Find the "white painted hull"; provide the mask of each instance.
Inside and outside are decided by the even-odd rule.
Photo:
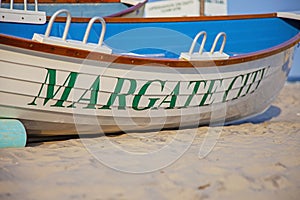
[[[211,67],[179,68],[158,67],[154,64],[141,66],[95,61],[90,61],[27,50],[1,45],[0,56],[1,73],[0,80],[0,117],[21,119],[29,133],[44,134],[55,134],[90,133],[145,130],[191,126],[236,120],[257,114],[266,109],[277,95],[284,84],[289,70],[294,49],[293,47],[271,56],[247,62],[220,67],[214,67],[213,61]],[[76,80],[73,85],[69,85],[72,78],[71,72]],[[200,83],[196,93],[192,93],[196,87],[196,82]],[[55,82],[51,92],[51,77]],[[115,99],[113,93],[117,93]]]

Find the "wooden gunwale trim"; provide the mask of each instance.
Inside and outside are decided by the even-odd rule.
[[[111,62],[121,64],[129,64],[137,66],[150,65],[161,67],[165,66],[177,68],[175,67],[209,67],[214,66],[225,67],[229,65],[247,62],[268,57],[283,51],[295,45],[300,42],[300,33],[289,40],[283,43],[272,48],[248,54],[233,57],[226,60],[190,61],[171,59],[143,58],[128,56],[114,55],[116,54],[111,55],[83,50],[66,47],[62,47],[54,45],[46,44],[41,43],[26,39],[19,38],[11,36],[0,34],[0,44],[6,45],[23,49],[63,56],[76,58],[93,60],[107,62]]]
[[[236,20],[245,19],[266,18],[270,18],[277,17],[277,13],[269,13],[265,14],[256,14],[242,15],[212,16],[207,16],[187,17],[174,17],[154,18],[130,18],[110,17],[104,17],[105,21],[109,23],[147,23],[168,22],[187,22],[204,21],[225,20]],[[91,18],[77,17],[72,17],[72,22],[88,22]],[[60,17],[58,16],[55,21],[60,22],[64,22],[66,21],[66,17]],[[47,16],[47,20],[49,20],[51,16]]]
[[[156,22],[154,23],[161,22],[186,22],[205,21],[226,20],[234,20],[245,19],[264,18],[268,18],[277,17],[276,13],[269,13],[265,14],[261,14],[243,15],[232,15],[212,16],[205,16],[185,17],[173,17],[153,18],[105,18],[106,22],[113,23],[120,23],[118,22],[125,23],[149,23]],[[77,20],[79,19],[75,19],[73,20]]]

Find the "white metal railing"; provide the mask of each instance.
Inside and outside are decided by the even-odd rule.
[[[199,54],[202,54],[203,52],[204,46],[206,41],[207,35],[208,34],[204,31],[202,31],[198,33],[195,37],[190,48],[189,52],[190,56],[194,51],[195,46],[200,36],[203,35],[203,37],[200,48],[199,49]]]
[[[215,51],[216,46],[218,41],[219,41],[220,37],[223,36],[223,41],[220,48],[219,53],[223,54],[221,53],[223,53],[226,41],[226,36],[225,32],[220,32],[216,37],[212,46],[211,51],[210,49],[210,54],[213,54]]]
[[[228,59],[229,57],[224,51],[226,40],[226,33],[222,32],[221,32],[216,36],[213,44],[209,52],[204,52],[203,53],[206,40],[206,37],[207,35],[205,31],[200,31],[195,37],[190,48],[189,52],[183,52],[180,54],[180,58],[182,59],[189,60],[213,60]],[[203,38],[200,47],[199,52],[194,52],[194,49],[196,44],[198,40],[201,35],[203,35]],[[219,40],[223,35],[223,40],[219,51],[215,51],[216,46]]]
[[[89,22],[83,39],[83,43],[86,44],[90,33],[90,31],[92,27],[92,26],[96,20],[99,20],[101,22],[102,28],[98,43],[99,46],[102,46],[106,30],[106,24],[103,18],[99,17],[93,17]]]
[[[34,1],[34,10],[28,10],[27,4],[27,0],[24,0],[23,10],[14,8],[14,0],[10,0],[10,3],[9,8],[2,8],[2,1],[0,1],[0,21],[13,22],[24,23],[43,24],[46,22],[46,13],[41,11],[38,11],[38,4],[37,0]]]
[[[43,43],[53,44],[61,46],[69,47],[87,50],[111,54],[113,50],[108,47],[103,45],[103,42],[106,30],[106,24],[104,19],[100,17],[95,17],[91,18],[87,26],[85,34],[82,41],[76,40],[67,40],[67,35],[68,37],[69,30],[71,23],[71,15],[69,11],[65,9],[63,9],[54,13],[51,17],[44,35],[35,33],[33,36],[32,40],[34,40]],[[57,37],[50,36],[53,24],[57,16],[64,13],[66,14],[66,21],[63,34],[61,38]],[[100,20],[102,28],[99,39],[98,44],[92,43],[87,43],[87,41],[89,37],[91,29],[96,20]]]
[[[52,28],[53,24],[57,16],[61,14],[65,13],[67,17],[66,18],[66,22],[62,38],[63,41],[66,41],[67,35],[69,31],[69,29],[71,22],[71,14],[68,10],[64,9],[62,9],[58,11],[53,14],[50,19],[45,33],[45,37],[49,38]]]
[[[10,4],[9,2],[10,6],[9,5],[10,8],[9,9],[13,10],[14,8],[14,0],[10,0]],[[34,7],[35,9],[33,10],[38,11],[38,1],[36,0],[34,2]],[[24,11],[27,11],[27,0],[24,0]],[[0,0],[0,9],[2,6],[2,0]]]

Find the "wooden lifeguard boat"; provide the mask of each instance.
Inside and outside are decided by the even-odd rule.
[[[192,126],[237,120],[258,114],[266,110],[277,96],[284,84],[291,66],[294,49],[300,40],[300,25],[298,16],[273,13],[269,14],[206,17],[168,18],[94,18],[90,19],[72,18],[68,11],[64,10],[54,14],[48,24],[27,24],[0,22],[0,61],[1,65],[0,88],[0,118],[20,119],[29,133],[44,134],[56,134],[108,132],[146,130]],[[68,17],[55,20],[57,16],[64,13]]]

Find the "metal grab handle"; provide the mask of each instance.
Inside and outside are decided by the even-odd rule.
[[[27,0],[24,0],[24,11],[27,11]]]
[[[69,11],[65,9],[60,9],[62,10],[59,10],[52,15],[49,21],[49,23],[46,30],[45,35],[45,37],[49,37],[54,21],[58,15],[63,14],[61,13],[66,13],[67,16],[66,23],[63,34],[62,40],[64,40],[65,42],[68,33],[71,21],[71,15]]]
[[[83,43],[86,44],[90,33],[90,31],[92,27],[92,26],[96,20],[99,20],[101,22],[102,28],[100,36],[98,43],[99,46],[103,46],[102,45],[104,38],[104,37],[106,30],[106,24],[105,20],[101,17],[93,17],[89,22],[83,39]]]
[[[220,48],[220,52],[222,55],[225,46],[226,40],[226,33],[224,32],[220,32],[216,37],[214,41],[213,45],[210,51],[210,54],[213,54],[218,41],[221,36],[223,36],[223,40],[222,44]]]
[[[35,11],[38,11],[38,1],[36,0],[34,1],[35,5]]]
[[[11,0],[10,3],[10,7],[11,11],[13,8],[13,4],[14,4],[13,0]]]
[[[189,51],[189,55],[192,55],[193,52],[195,47],[196,43],[201,35],[204,35],[202,41],[199,51],[199,54],[202,54],[203,52],[204,46],[206,41],[207,35],[208,34],[204,31],[202,31],[198,33],[195,37]]]

